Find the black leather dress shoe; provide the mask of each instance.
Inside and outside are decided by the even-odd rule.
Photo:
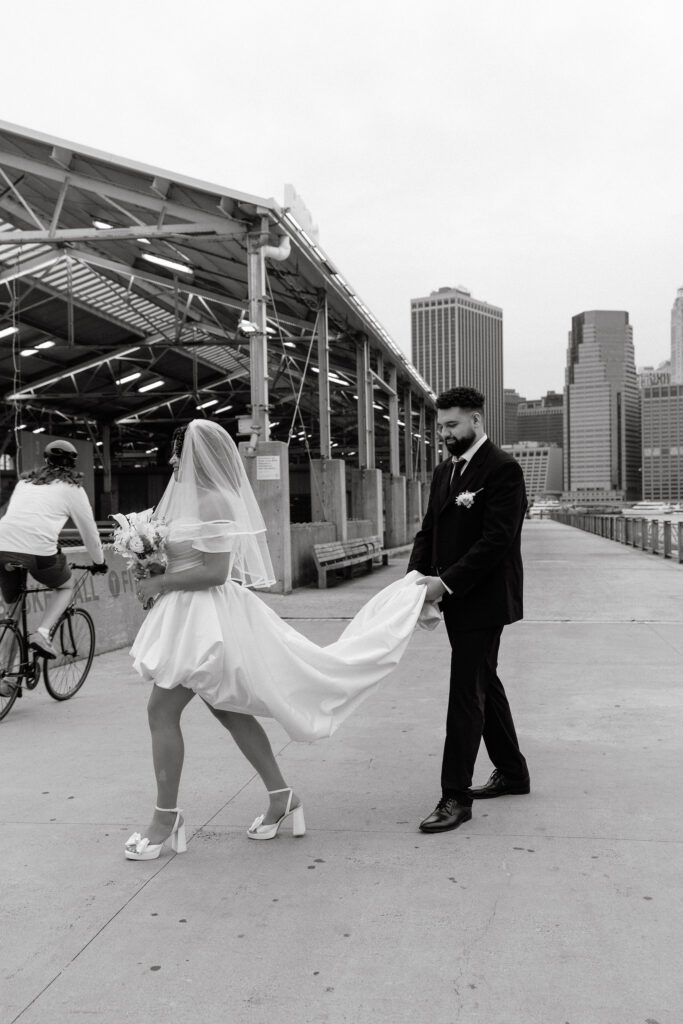
[[[429,833],[443,832],[457,828],[464,823],[472,818],[471,807],[460,804],[454,799],[449,797],[442,797],[433,812],[421,822],[419,827],[422,832]]]
[[[485,799],[508,795],[522,795],[530,793],[530,780],[528,776],[521,779],[510,779],[496,768],[484,786],[470,789],[470,795],[475,799]]]

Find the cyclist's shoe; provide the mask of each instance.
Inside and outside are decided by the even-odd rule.
[[[29,647],[35,650],[43,656],[49,659],[53,659],[57,657],[57,651],[54,647],[50,639],[38,630],[36,630],[29,635]]]
[[[0,681],[0,697],[6,699],[12,697],[14,693],[17,688],[16,685],[10,683],[5,680]]]

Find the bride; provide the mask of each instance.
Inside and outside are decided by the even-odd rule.
[[[145,834],[135,832],[125,844],[125,857],[134,860],[156,859],[169,838],[176,853],[186,850],[184,822],[177,801],[184,754],[180,714],[197,693],[262,778],[270,799],[267,809],[248,829],[249,839],[274,839],[284,819],[291,818],[295,837],[305,834],[302,801],[281,775],[266,733],[254,716],[276,718],[294,740],[309,741],[329,736],[400,660],[417,623],[431,629],[441,618],[433,605],[424,605],[426,588],[414,585],[419,576],[415,571],[381,591],[362,608],[337,642],[322,649],[280,619],[250,588],[267,588],[275,582],[265,538],[265,525],[236,446],[222,426],[208,420],[195,420],[173,433],[172,477],[154,515],[168,523],[167,573],[138,580],[137,593],[143,603],[157,597],[131,648],[135,671],[153,684],[148,709],[158,801]]]

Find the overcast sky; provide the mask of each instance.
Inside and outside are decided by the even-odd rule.
[[[237,2],[230,0],[118,0],[110,4],[65,0],[57,4],[25,0],[3,12],[3,86],[0,119],[145,163],[281,202],[286,181],[294,184],[319,224],[321,245],[400,346],[410,354],[410,298],[458,283],[504,310],[505,383],[531,398],[562,386],[570,316],[589,308],[629,310],[638,364],[656,364],[669,357],[670,308],[683,279],[683,129],[683,5],[677,0],[497,0],[347,1],[333,6],[317,0]]]

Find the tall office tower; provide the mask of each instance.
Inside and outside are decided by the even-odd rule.
[[[517,412],[517,440],[521,442],[532,441],[563,447],[564,394],[549,390],[546,395],[537,400],[531,400],[519,405]]]
[[[515,444],[518,438],[517,411],[521,404],[525,403],[526,399],[520,395],[514,389],[504,388],[504,442],[506,445]]]
[[[557,497],[562,493],[563,473],[562,450],[558,445],[538,443],[532,441],[503,446],[521,466],[524,477],[526,490],[529,500],[553,496]]]
[[[637,386],[632,331],[627,313],[620,311],[588,311],[573,317],[568,347],[565,390],[564,441],[564,487],[569,500],[586,504],[616,504],[620,499],[635,500],[640,498],[641,437],[640,398]]]
[[[485,416],[487,434],[495,443],[502,444],[504,437],[503,364],[503,314],[500,308],[472,298],[470,292],[461,287],[443,287],[425,297],[411,300],[412,361],[420,373],[437,394],[455,386],[470,386],[482,391],[486,397]]]
[[[671,311],[671,384],[683,384],[683,288],[679,288]]]
[[[642,410],[643,498],[649,500],[681,502],[683,498],[683,385],[655,384],[644,387],[641,393]]]

